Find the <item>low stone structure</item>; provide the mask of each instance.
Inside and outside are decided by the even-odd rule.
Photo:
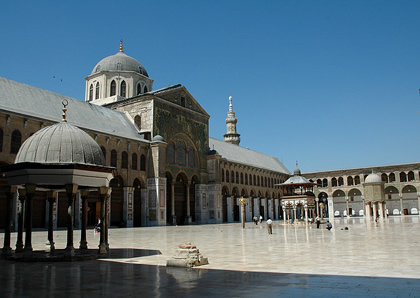
[[[166,266],[179,267],[192,267],[197,266],[204,265],[208,264],[208,259],[203,257],[199,252],[198,248],[189,242],[184,244],[180,244],[176,254],[173,258],[167,260]]]

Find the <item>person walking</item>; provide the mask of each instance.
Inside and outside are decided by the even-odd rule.
[[[259,221],[261,224],[263,219],[262,215],[260,215],[259,220]]]
[[[268,234],[272,234],[272,229],[273,223],[271,219],[269,217],[267,221]]]

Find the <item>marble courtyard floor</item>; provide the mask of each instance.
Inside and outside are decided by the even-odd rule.
[[[110,257],[106,259],[74,262],[19,262],[0,260],[0,297],[32,297],[36,296],[101,297],[130,296],[137,297],[190,297],[213,296],[246,297],[256,296],[283,297],[344,297],[348,296],[369,297],[420,297],[420,216],[395,216],[379,222],[367,222],[362,218],[334,219],[332,231],[325,230],[325,223],[318,229],[314,225],[284,225],[282,221],[275,221],[272,235],[268,234],[265,223],[257,225],[248,222],[243,230],[240,223],[192,226],[163,227],[119,228],[109,230]],[[166,267],[166,260],[175,255],[178,245],[189,241],[199,249],[201,254],[209,260],[209,264],[193,268]],[[33,250],[44,250],[47,237],[47,231],[34,231],[33,236]],[[53,232],[57,249],[64,248],[66,241],[66,231],[61,230]],[[89,248],[97,248],[99,235],[90,230],[87,235]],[[74,240],[77,248],[80,231],[75,231]],[[12,233],[12,243],[16,243],[16,233]],[[2,245],[4,234],[0,233],[0,240]]]

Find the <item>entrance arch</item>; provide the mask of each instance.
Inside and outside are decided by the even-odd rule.
[[[185,174],[181,173],[177,176],[175,183],[174,192],[175,190],[175,208],[176,224],[179,225],[183,225],[186,223],[187,219],[187,188],[188,180]]]
[[[117,176],[110,181],[110,187],[112,188],[111,197],[111,208],[110,225],[113,226],[120,226],[123,221],[123,182],[121,177]]]
[[[141,225],[142,204],[141,203],[141,183],[139,179],[135,179],[133,183],[134,191],[133,213],[133,226],[136,227],[140,227]]]

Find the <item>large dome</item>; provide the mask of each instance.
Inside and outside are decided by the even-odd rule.
[[[147,77],[149,77],[147,72],[143,66],[135,59],[127,55],[121,50],[117,54],[107,57],[101,60],[93,69],[91,75],[103,71],[111,71],[115,72],[120,71],[130,71],[138,73]]]
[[[15,159],[15,164],[18,163],[28,162],[50,164],[86,164],[98,166],[106,166],[104,157],[100,146],[87,133],[76,127],[66,122],[62,122],[51,126],[41,129],[26,140],[22,145]]]

